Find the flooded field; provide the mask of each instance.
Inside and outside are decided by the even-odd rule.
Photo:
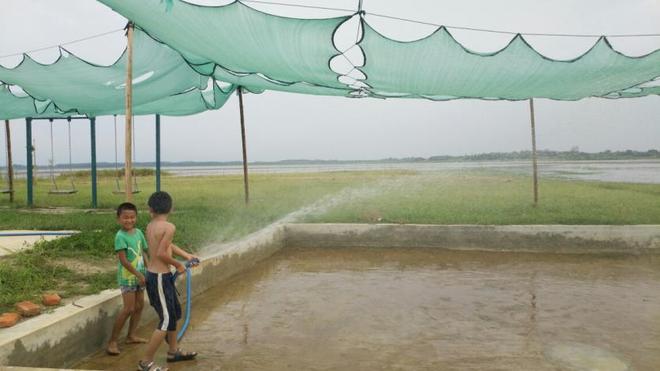
[[[198,361],[170,365],[173,370],[549,370],[659,370],[660,364],[660,256],[604,256],[462,252],[424,249],[286,249],[226,284],[206,292],[194,301],[191,325],[182,344],[183,348],[201,352]],[[77,368],[124,370],[133,369],[142,352],[142,346],[122,345],[122,355],[116,358],[100,354],[79,364]],[[156,361],[165,364],[165,349],[163,345]],[[142,331],[146,336],[155,325],[149,324]]]
[[[540,176],[579,180],[589,180],[630,183],[645,183],[660,184],[660,161],[540,161],[539,166]],[[346,171],[369,171],[410,170],[422,173],[431,172],[440,172],[456,170],[483,169],[497,170],[521,174],[531,174],[531,161],[491,161],[487,162],[477,162],[385,163],[324,164],[308,165],[250,165],[250,173],[284,173]],[[242,174],[242,166],[207,167],[172,167],[164,169],[175,175],[182,176],[227,175],[237,175]]]

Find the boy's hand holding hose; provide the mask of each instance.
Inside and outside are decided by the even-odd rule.
[[[188,257],[186,264],[186,267],[195,267],[199,265],[200,264],[200,260],[197,256],[193,255],[189,255],[189,259]]]
[[[183,264],[179,262],[177,266],[177,270],[173,278],[175,281],[178,276],[178,275],[183,273],[189,268],[198,266],[200,263],[200,261],[198,257],[191,255],[190,254],[191,258]]]
[[[191,255],[189,260],[185,263],[185,269],[190,268],[198,266],[200,263],[200,262],[199,258],[193,255]]]
[[[178,263],[175,267],[178,274],[181,274],[186,272],[184,271],[188,268],[197,266],[199,263],[199,259],[196,255],[188,254],[186,252],[185,256],[182,256],[186,259],[186,263],[182,263],[177,261]],[[175,245],[172,246],[175,247]]]

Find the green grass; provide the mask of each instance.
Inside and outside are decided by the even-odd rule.
[[[311,215],[306,220],[310,222],[363,222],[445,224],[580,224],[660,224],[660,185],[648,184],[631,184],[561,180],[557,179],[541,180],[539,187],[539,203],[537,207],[533,206],[531,177],[492,172],[474,171],[475,172],[450,173],[407,178],[393,186],[384,184],[385,192],[376,192],[373,196],[363,197],[342,205],[326,213]]]
[[[163,189],[171,193],[174,199],[174,212],[171,219],[177,226],[176,244],[194,251],[212,241],[229,241],[258,230],[290,213],[329,195],[341,200],[328,209],[311,213],[302,220],[309,222],[336,222],[450,224],[660,224],[660,185],[629,184],[542,179],[540,185],[540,202],[537,208],[532,205],[531,177],[488,171],[455,171],[441,174],[415,174],[411,172],[345,172],[305,174],[250,175],[251,204],[246,208],[243,197],[243,181],[241,176],[193,177],[163,177]],[[73,229],[82,231],[79,235],[40,244],[31,250],[0,259],[0,310],[9,308],[15,301],[38,298],[43,291],[56,290],[66,297],[91,293],[116,285],[114,278],[116,263],[113,256],[112,240],[117,227],[112,209],[123,200],[123,196],[112,194],[114,183],[112,178],[101,178],[99,185],[100,211],[88,211],[90,203],[89,180],[77,178],[78,194],[65,196],[48,195],[48,181],[39,180],[34,199],[37,207],[74,207],[76,212],[61,214],[43,214],[25,209],[24,183],[17,186],[17,204],[10,205],[5,195],[0,204],[0,229]],[[154,177],[140,177],[141,192],[134,197],[140,210],[138,226],[143,229],[148,222],[146,200],[154,186]],[[107,269],[86,271],[71,262]]]
[[[115,285],[114,272],[117,262],[112,260],[114,235],[118,228],[112,208],[123,201],[123,195],[113,195],[114,180],[101,178],[99,184],[99,211],[89,212],[90,199],[89,182],[77,181],[79,193],[72,195],[48,195],[49,182],[40,179],[35,189],[35,204],[36,208],[55,207],[74,207],[82,210],[64,214],[46,214],[25,209],[25,183],[17,185],[16,204],[10,205],[6,196],[0,203],[5,209],[0,209],[0,229],[74,229],[82,232],[72,237],[41,243],[33,249],[0,259],[0,310],[7,309],[17,301],[28,299],[37,300],[44,290],[57,290],[65,297],[95,292]],[[175,243],[189,250],[196,251],[209,241],[226,241],[235,239],[260,229],[290,213],[325,196],[350,186],[361,186],[380,178],[397,177],[409,173],[360,173],[339,172],[314,174],[250,175],[250,205],[245,207],[242,176],[202,177],[164,177],[162,189],[171,193],[174,200],[174,211],[170,219],[177,225]],[[141,193],[135,195],[135,202],[139,209],[138,227],[144,228],[148,222],[146,200],[155,186],[153,177],[140,177]],[[73,259],[89,265],[105,264],[111,272],[93,272],[85,273],[57,262]]]

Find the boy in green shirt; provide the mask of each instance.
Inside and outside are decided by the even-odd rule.
[[[127,339],[126,344],[146,343],[146,339],[140,338],[135,335],[139,322],[144,304],[144,297],[146,266],[146,252],[148,246],[142,231],[135,227],[137,219],[137,209],[135,205],[127,202],[119,205],[117,209],[117,220],[121,228],[115,236],[115,249],[118,259],[118,266],[117,279],[122,293],[123,307],[116,319],[106,351],[108,355],[119,355],[118,340],[119,335],[126,321],[130,317]]]

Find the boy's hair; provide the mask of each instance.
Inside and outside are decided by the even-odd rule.
[[[116,213],[117,217],[119,217],[123,211],[133,211],[137,214],[138,211],[136,206],[132,203],[128,202],[124,202],[117,207]]]
[[[155,192],[150,196],[148,201],[148,205],[154,213],[159,214],[167,214],[171,211],[172,205],[172,198],[168,193],[163,191],[158,191],[160,192]]]

